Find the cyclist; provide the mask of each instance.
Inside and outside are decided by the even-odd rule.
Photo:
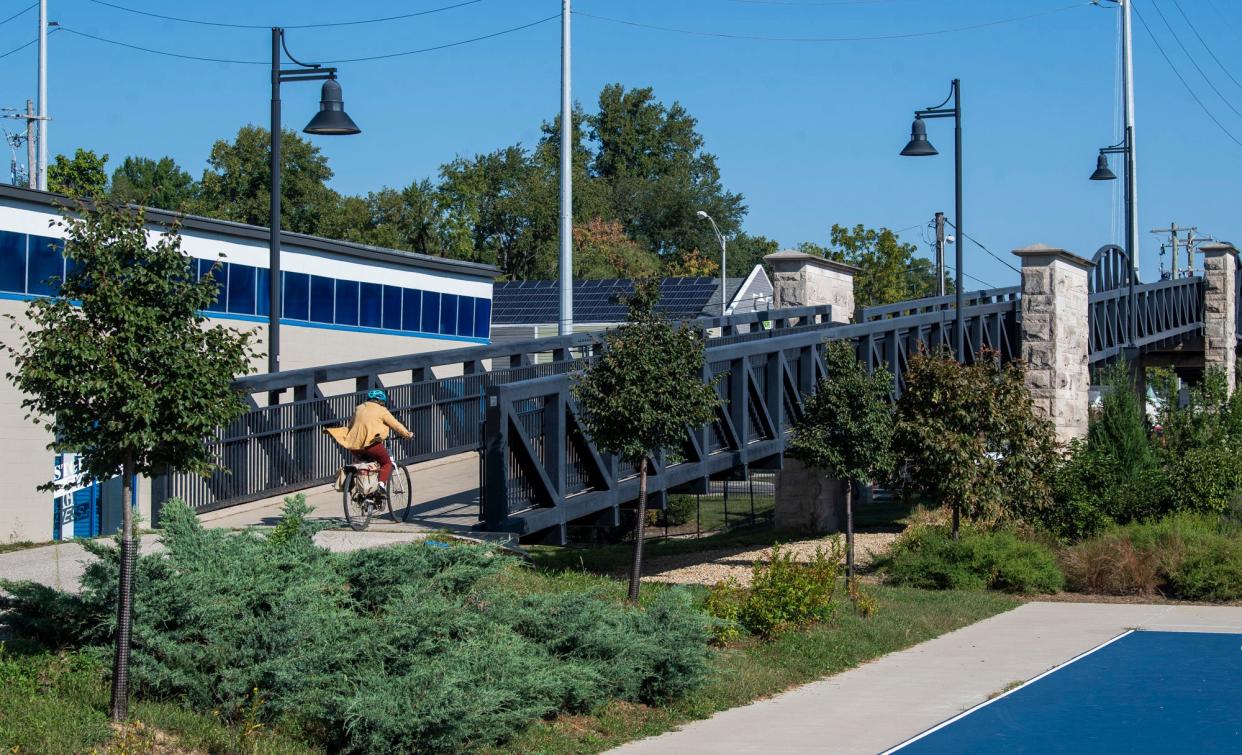
[[[388,399],[386,392],[381,389],[371,389],[366,396],[366,401],[357,407],[353,419],[348,427],[329,428],[325,430],[356,459],[376,462],[380,465],[379,480],[380,491],[383,491],[394,469],[394,465],[385,445],[390,429],[405,439],[414,437],[390,412],[385,405]]]

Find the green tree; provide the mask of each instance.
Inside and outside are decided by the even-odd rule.
[[[72,159],[59,153],[47,170],[48,190],[73,197],[86,198],[102,195],[107,187],[108,178],[106,170],[108,154],[98,155],[92,150],[77,148]]]
[[[6,375],[24,395],[21,405],[53,435],[52,451],[79,453],[87,480],[103,481],[121,474],[123,510],[116,663],[113,679],[112,716],[123,721],[127,707],[126,670],[128,663],[135,544],[130,484],[135,474],[152,475],[169,468],[207,474],[214,462],[201,440],[245,411],[245,406],[230,384],[236,375],[250,372],[251,335],[209,324],[200,313],[214,301],[219,287],[211,278],[198,279],[192,259],[183,253],[176,227],[150,241],[143,215],[100,202],[94,207],[83,204],[59,221],[66,231],[69,272],[58,295],[31,301],[23,321],[11,317],[21,343],[4,347],[14,360],[14,371]]]
[[[637,603],[641,574],[646,515],[649,460],[662,452],[666,460],[675,460],[688,431],[711,420],[719,403],[715,382],[702,380],[705,356],[705,334],[664,320],[655,310],[661,293],[655,279],[640,280],[629,303],[629,320],[606,336],[603,354],[578,377],[573,390],[592,438],[599,448],[639,466],[639,497],[635,528],[634,555],[629,587],[629,600]]]
[[[208,167],[201,180],[201,192],[194,211],[207,216],[265,227],[270,222],[270,132],[264,128],[248,125],[241,128],[233,141],[219,140],[213,145],[208,160]],[[291,130],[283,130],[281,143],[282,175],[281,200],[281,221],[283,230],[317,235],[331,225],[329,220],[339,209],[339,197],[326,183],[334,176],[319,148]]]
[[[800,251],[853,265],[861,269],[854,281],[855,300],[858,306],[872,306],[934,295],[936,291],[936,276],[932,261],[915,257],[917,246],[900,242],[894,233],[887,228],[869,229],[860,224],[851,228],[834,223],[830,233],[830,246],[825,247],[806,241],[798,247]]]
[[[824,470],[833,478],[846,481],[847,579],[854,577],[853,488],[856,483],[871,483],[887,477],[896,465],[892,446],[893,414],[890,398],[892,375],[882,369],[868,375],[865,367],[857,358],[853,341],[834,341],[826,344],[825,355],[827,374],[813,394],[804,397],[804,414],[794,426],[787,452],[811,467]]]
[[[906,464],[901,481],[906,491],[952,509],[954,537],[958,534],[961,517],[996,520],[1015,513],[1024,514],[1045,510],[1052,504],[1050,483],[1046,475],[1059,463],[1051,423],[1034,415],[1031,397],[1024,381],[1024,368],[1017,362],[1001,367],[993,354],[984,351],[972,365],[964,366],[947,354],[921,354],[911,357],[905,375],[907,384],[898,404],[898,419],[894,434],[894,448]]]
[[[636,279],[657,276],[660,271],[660,260],[626,235],[620,222],[596,218],[585,224],[575,224],[573,231],[574,243],[574,276],[578,279],[626,278]]]
[[[186,209],[197,195],[197,184],[189,173],[181,169],[171,157],[162,157],[157,161],[149,158],[130,156],[113,173],[109,196],[115,201],[177,211]]]

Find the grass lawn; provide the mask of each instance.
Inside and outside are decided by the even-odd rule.
[[[683,723],[779,693],[788,688],[855,667],[863,662],[913,645],[1018,606],[1021,601],[1005,595],[981,592],[927,591],[903,588],[875,587],[879,608],[875,615],[865,620],[843,605],[836,625],[789,633],[767,644],[751,640],[715,653],[716,673],[703,689],[665,708],[613,703],[591,715],[565,717],[533,725],[506,746],[492,753],[595,753],[614,747],[624,742],[668,731]]]

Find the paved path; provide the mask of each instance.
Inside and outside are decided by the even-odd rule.
[[[327,530],[317,534],[316,542],[334,551],[346,551],[415,541],[434,531],[447,531],[467,534],[477,520],[478,502],[477,455],[468,454],[419,465],[411,469],[413,480],[413,507],[410,524],[394,523],[386,518],[374,520],[367,531]],[[86,562],[91,558],[81,546],[73,541],[0,554],[0,579],[31,580],[63,590],[76,591]],[[280,497],[204,514],[200,518],[207,527],[238,529],[273,525],[278,521],[284,499]],[[344,524],[340,493],[326,485],[304,491],[314,510],[310,518]],[[142,552],[149,553],[161,548],[158,535],[147,535],[142,538]]]
[[[732,709],[668,734],[635,742],[613,751],[626,755],[672,754],[875,753],[892,747],[1020,682],[1028,680],[1134,627],[1170,631],[1242,632],[1242,607],[1065,603],[1035,602],[815,683],[805,685],[771,699]]]

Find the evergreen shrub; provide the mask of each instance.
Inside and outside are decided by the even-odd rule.
[[[292,499],[286,517],[269,536],[204,529],[186,505],[172,502],[163,511],[165,552],[140,557],[136,596],[132,676],[137,693],[150,699],[174,700],[234,722],[253,714],[253,699],[263,697],[262,718],[292,725],[330,752],[460,752],[503,742],[532,721],[561,712],[585,712],[611,699],[657,704],[695,689],[708,674],[710,621],[680,588],[661,590],[642,608],[627,607],[593,589],[529,591],[530,578],[508,578],[520,562],[489,547],[459,543],[440,548],[419,544],[335,554],[313,544],[304,504]],[[6,584],[5,621],[15,634],[63,646],[106,648],[113,632],[117,561],[114,548],[91,546],[99,559],[88,566],[81,596],[71,596],[28,584]]]
[[[1012,593],[1033,594],[1057,592],[1064,587],[1064,578],[1053,551],[1041,543],[1025,540],[1009,530],[987,531],[964,530],[956,540],[948,527],[928,526],[908,530],[894,542],[888,554],[878,560],[877,565],[889,584],[927,589],[964,589],[971,590],[994,589]]]

